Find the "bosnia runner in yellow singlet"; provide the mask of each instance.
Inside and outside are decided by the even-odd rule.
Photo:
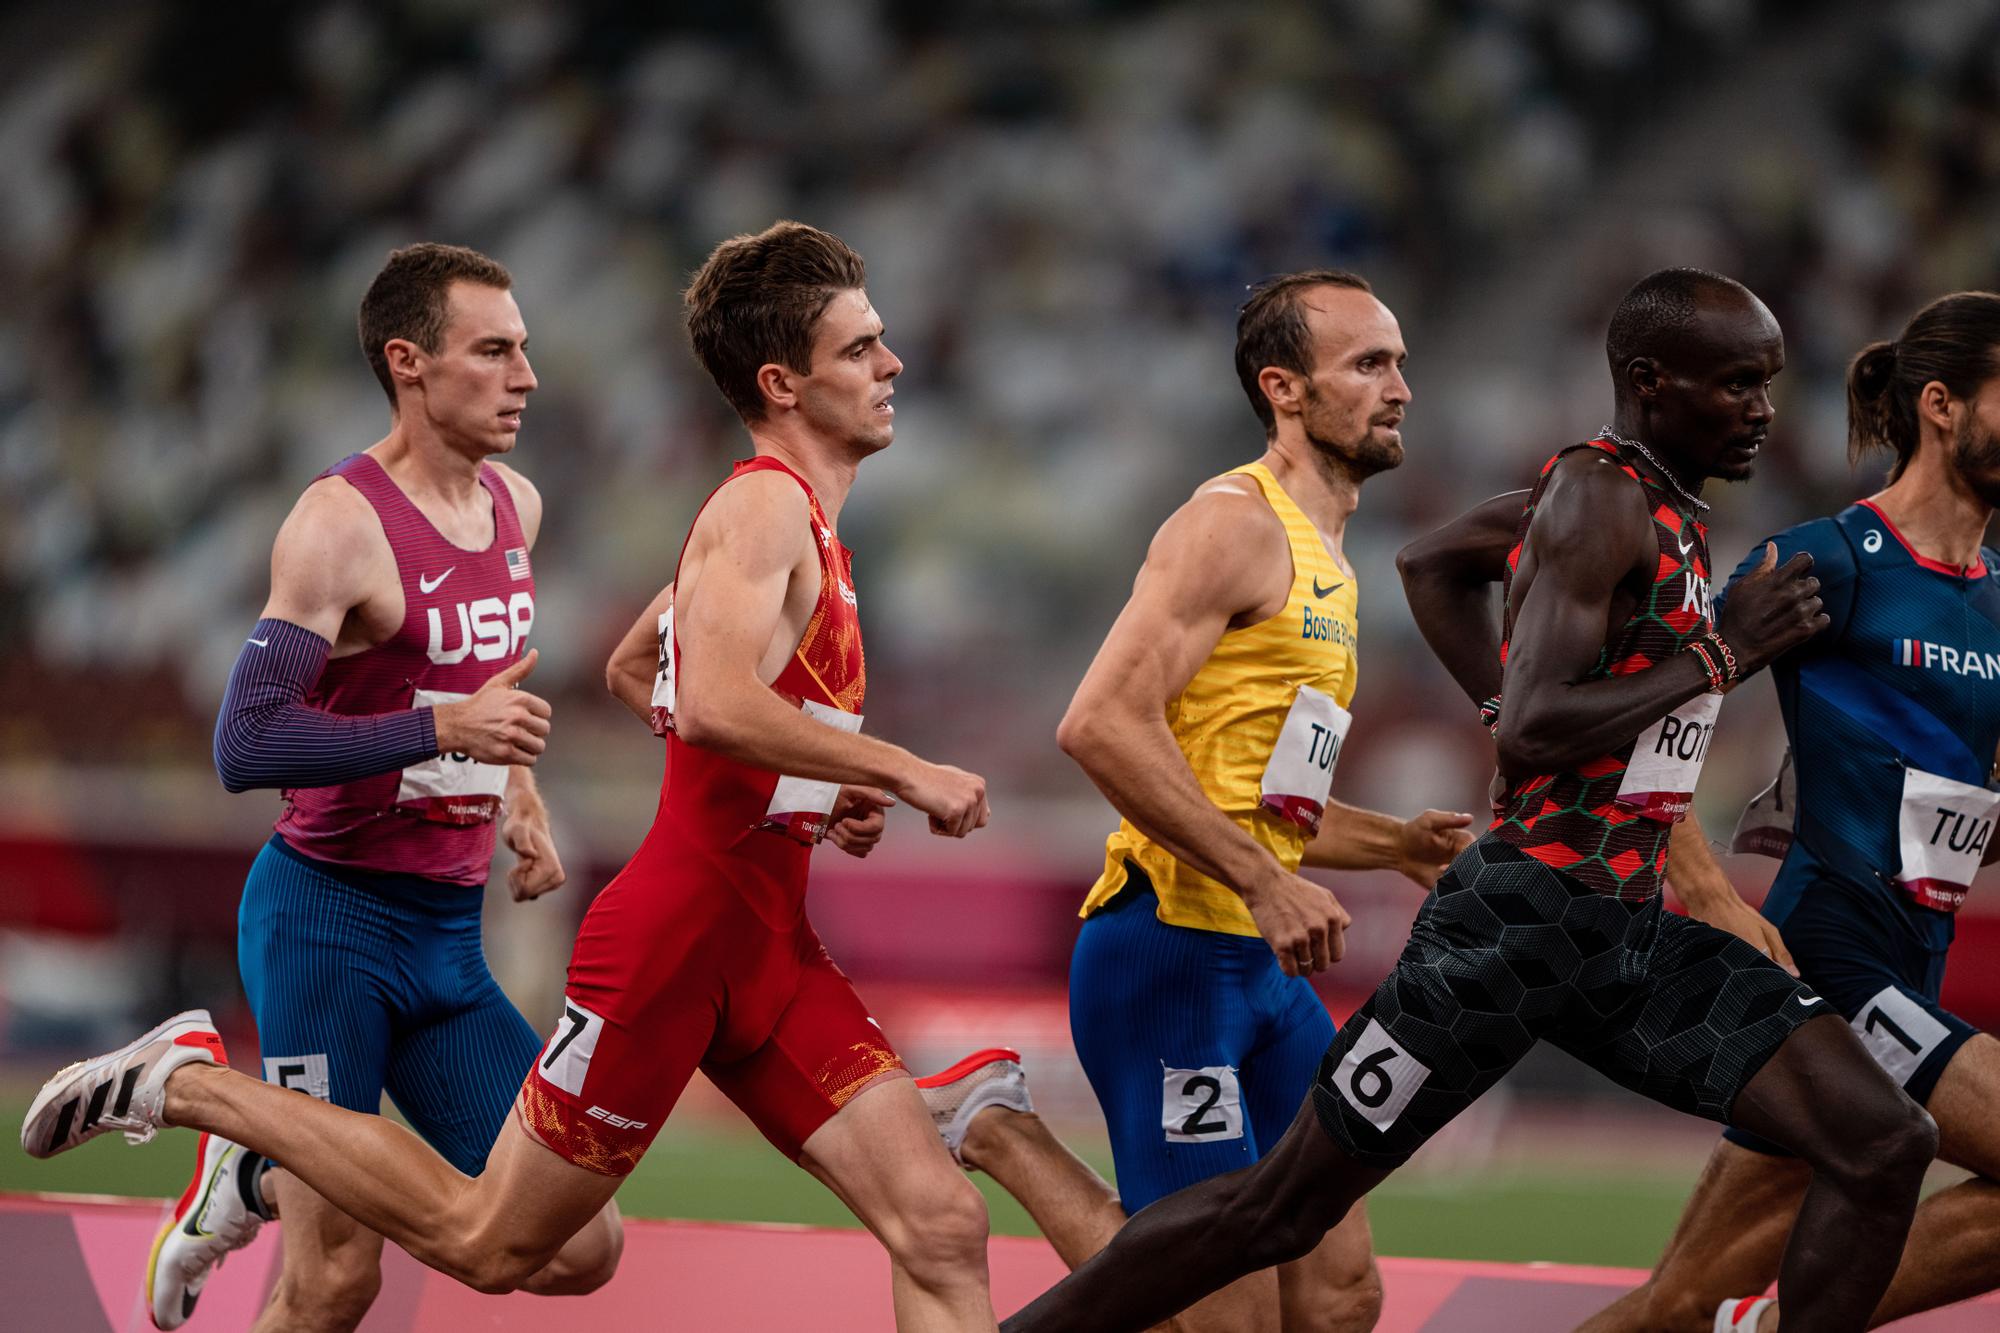
[[[1290,757],[1303,772],[1331,774],[1346,735],[1358,676],[1358,584],[1352,573],[1335,562],[1315,527],[1261,461],[1240,467],[1225,475],[1250,477],[1284,526],[1294,567],[1290,593],[1281,614],[1224,633],[1192,680],[1167,706],[1167,725],[1208,798],[1290,871],[1297,871],[1324,807],[1324,789],[1307,825],[1288,813],[1282,801],[1303,796],[1267,790],[1266,776],[1275,759]],[[1260,933],[1240,893],[1180,861],[1126,818],[1107,840],[1104,871],[1084,902],[1086,918],[1113,900],[1133,880],[1127,863],[1142,871],[1158,900],[1157,919],[1171,925],[1257,938]],[[1279,742],[1291,721],[1288,756],[1279,755]],[[1321,697],[1298,710],[1304,689]]]
[[[1430,811],[1408,821],[1336,803],[1330,793],[1358,679],[1357,585],[1340,549],[1363,479],[1402,461],[1403,348],[1394,317],[1353,275],[1324,270],[1278,278],[1254,293],[1239,319],[1235,364],[1268,446],[1261,459],[1206,482],[1156,533],[1131,595],[1073,700],[1058,738],[1123,816],[1086,903],[1070,976],[1071,1031],[1111,1132],[1117,1193],[1061,1147],[1030,1112],[1018,1063],[996,1049],[919,1083],[949,1144],[1021,1201],[1068,1264],[1077,1265],[1105,1246],[1132,1212],[1175,1190],[1257,1161],[1299,1111],[1335,1026],[1305,976],[1339,960],[1347,915],[1328,891],[1297,874],[1302,864],[1337,868],[1396,867],[1427,888],[1468,836],[1469,816]],[[1381,1304],[1365,1217],[1358,1208],[1308,1256],[1220,1291],[1175,1322],[1184,1333],[1276,1328],[1365,1333]]]

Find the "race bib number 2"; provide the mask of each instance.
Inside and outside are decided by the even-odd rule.
[[[1301,686],[1286,717],[1261,780],[1261,805],[1304,830],[1309,838],[1317,833],[1330,792],[1338,757],[1353,716],[1330,696],[1309,686]]]
[[[1190,1143],[1241,1139],[1244,1134],[1240,1087],[1235,1068],[1225,1065],[1192,1069],[1163,1068],[1162,1128],[1167,1142]]]

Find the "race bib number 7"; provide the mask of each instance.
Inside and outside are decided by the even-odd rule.
[[[1338,757],[1353,716],[1330,696],[1309,686],[1301,686],[1285,719],[1261,780],[1261,805],[1304,830],[1309,838],[1317,833],[1330,792]]]

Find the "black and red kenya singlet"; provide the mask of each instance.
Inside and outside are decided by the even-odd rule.
[[[1641,814],[1616,800],[1634,750],[1630,741],[1615,751],[1565,772],[1532,776],[1509,788],[1491,833],[1528,855],[1583,882],[1599,892],[1640,902],[1658,893],[1672,823]],[[1706,530],[1668,489],[1636,468],[1610,440],[1596,439],[1561,450],[1544,465],[1526,504],[1507,563],[1502,597],[1509,596],[1530,521],[1560,459],[1579,448],[1606,451],[1643,490],[1651,509],[1659,559],[1653,581],[1623,625],[1609,639],[1588,680],[1644,671],[1711,631],[1710,562]],[[1506,611],[1501,658],[1505,662],[1512,629],[1512,609]]]

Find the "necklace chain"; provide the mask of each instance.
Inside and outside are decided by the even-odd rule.
[[[1633,449],[1659,473],[1672,491],[1698,511],[1707,512],[1712,506],[1686,490],[1672,471],[1667,468],[1639,441],[1618,435],[1608,425],[1599,431],[1599,436]]]

